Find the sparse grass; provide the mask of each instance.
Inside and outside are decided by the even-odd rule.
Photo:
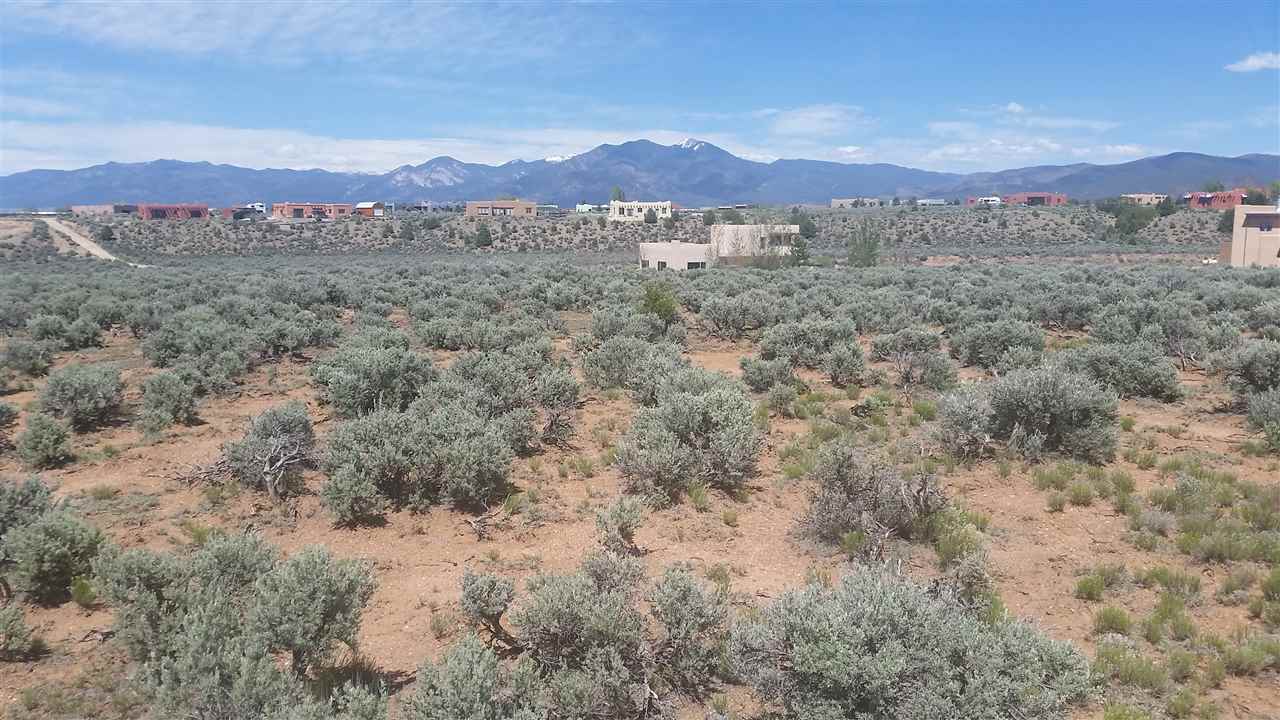
[[[1113,606],[1107,606],[1098,610],[1093,617],[1093,632],[1096,636],[1112,633],[1124,635],[1128,635],[1132,628],[1132,621],[1129,615],[1124,609]]]
[[[1050,513],[1062,513],[1066,506],[1069,497],[1064,493],[1057,491],[1053,491],[1046,497],[1047,508]]]
[[[738,527],[739,521],[739,516],[737,511],[731,508],[727,508],[722,511],[721,518],[724,525],[733,528]]]
[[[1093,504],[1095,497],[1094,487],[1086,481],[1073,481],[1067,490],[1069,501],[1073,506],[1082,507],[1086,507]]]
[[[1094,664],[1095,673],[1118,684],[1142,688],[1160,694],[1167,688],[1169,681],[1164,669],[1135,651],[1120,645],[1104,644],[1098,648]]]

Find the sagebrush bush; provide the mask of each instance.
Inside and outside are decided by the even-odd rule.
[[[847,532],[858,532],[869,538],[912,537],[929,516],[945,507],[946,502],[934,476],[922,473],[904,477],[894,465],[879,459],[848,443],[832,442],[821,447],[809,476],[817,485],[802,523],[809,533],[828,543],[838,543]]]
[[[89,573],[92,561],[103,541],[102,532],[66,510],[45,513],[33,521],[9,531],[3,537],[4,554],[12,564],[11,572],[16,590],[35,602],[46,603],[60,602],[68,598],[73,578]]]
[[[936,432],[938,440],[948,452],[959,457],[978,457],[986,453],[992,442],[992,408],[989,390],[986,386],[975,383],[967,383],[945,395],[939,400],[938,411],[939,420]]]
[[[850,321],[834,320],[807,319],[798,322],[782,323],[769,328],[762,335],[760,343],[760,355],[766,360],[787,358],[792,365],[813,368],[820,367],[837,344],[845,344],[856,340],[856,327]]]
[[[253,418],[242,439],[224,445],[224,456],[231,473],[239,482],[247,487],[266,491],[273,498],[281,498],[289,493],[302,468],[311,461],[315,446],[315,437],[306,405],[296,400],[268,410]]]
[[[631,496],[622,496],[618,501],[597,513],[596,524],[602,543],[606,550],[621,555],[638,553],[634,537],[644,519],[645,513],[643,501],[639,498]]]
[[[67,427],[51,416],[39,412],[28,417],[25,429],[17,436],[15,445],[19,456],[27,466],[37,469],[57,467],[71,459],[70,434]]]
[[[964,328],[951,336],[950,347],[952,355],[964,365],[974,365],[986,368],[995,367],[1003,354],[1016,348],[1037,352],[1044,350],[1044,335],[1042,330],[1033,324],[1016,320],[998,320],[993,322],[983,323]]]
[[[1273,389],[1249,396],[1247,410],[1247,419],[1250,427],[1263,433],[1269,445],[1273,451],[1280,451],[1280,388]]]
[[[189,424],[196,420],[196,406],[195,389],[176,373],[169,371],[164,371],[151,376],[144,382],[141,421],[144,431],[157,432],[176,423]]]
[[[1058,452],[1083,460],[1098,462],[1109,460],[1114,456],[1117,439],[1116,421],[1118,404],[1116,397],[1090,378],[1077,374],[1049,368],[1016,371],[993,382],[990,389],[991,417],[990,430],[994,437],[1009,441],[1010,448],[1034,459],[1044,452]]]
[[[796,381],[789,359],[784,357],[771,360],[764,360],[747,357],[742,357],[739,362],[742,373],[743,382],[754,392],[765,392],[777,385],[793,385]]]
[[[1250,340],[1226,352],[1220,363],[1225,373],[1228,384],[1242,397],[1280,388],[1280,341],[1266,340]]]
[[[21,482],[7,478],[0,478],[0,539],[10,530],[28,524],[59,505],[53,500],[50,488],[38,477],[32,476]]]
[[[825,362],[825,369],[832,384],[840,388],[861,384],[866,370],[866,362],[860,345],[855,341],[838,344],[832,348]]]
[[[44,375],[52,363],[55,347],[52,343],[33,341],[15,338],[10,338],[0,358],[0,365],[20,373],[35,377]]]
[[[123,399],[123,386],[117,368],[105,365],[85,365],[76,364],[66,366],[50,375],[39,397],[41,407],[44,411],[67,420],[76,430],[84,430],[103,423],[111,419],[120,411]]]
[[[398,332],[366,330],[346,341],[330,356],[312,366],[311,375],[323,389],[323,398],[342,417],[355,417],[379,407],[402,411],[415,399],[422,388],[437,376],[430,359],[409,350],[407,337]]]
[[[27,624],[21,607],[15,603],[0,608],[0,661],[13,662],[26,660],[41,646],[34,632]]]
[[[1171,403],[1182,397],[1175,364],[1155,346],[1149,343],[1139,342],[1127,344],[1096,344],[1064,351],[1053,356],[1053,364],[1066,370],[1090,376],[1122,397],[1147,397]]]
[[[656,407],[642,409],[635,414],[631,428],[618,445],[617,465],[623,474],[625,492],[643,495],[658,503],[673,501],[692,479],[729,491],[736,491],[754,471],[763,440],[753,421],[754,407],[741,387],[713,374],[690,371],[676,376],[662,391]]]
[[[452,645],[438,663],[426,663],[419,670],[414,691],[405,701],[402,712],[408,720],[534,720],[545,716],[538,709],[538,692],[543,682],[533,661],[524,657],[509,667],[500,661],[498,655],[472,634]]]
[[[735,674],[752,686],[765,702],[778,705],[788,718],[861,718],[869,715],[915,720],[949,717],[986,717],[1061,718],[1068,708],[1085,700],[1091,690],[1088,662],[1067,643],[1055,641],[1019,621],[985,622],[951,594],[936,596],[885,570],[857,567],[835,590],[816,585],[788,593],[733,628],[728,653]]]
[[[324,548],[306,548],[284,561],[258,534],[217,535],[190,555],[172,555],[139,549],[125,551],[108,546],[94,563],[94,582],[116,613],[116,633],[142,669],[139,677],[148,686],[157,710],[168,716],[226,719],[256,717],[349,720],[386,720],[386,701],[384,692],[310,681],[336,644],[353,645],[363,610],[373,590],[370,569],[365,562],[333,559]],[[291,662],[281,666],[276,656],[290,657]]]

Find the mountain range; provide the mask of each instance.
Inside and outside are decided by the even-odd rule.
[[[576,156],[532,161],[515,160],[496,166],[463,162],[440,156],[419,165],[405,165],[383,174],[344,173],[323,170],[255,169],[167,159],[136,163],[108,163],[75,170],[31,170],[0,177],[0,208],[53,208],[76,204],[160,202],[203,202],[218,207],[254,201],[352,202],[366,200],[403,203],[423,201],[448,202],[508,196],[567,206],[582,202],[604,203],[616,185],[631,199],[672,200],[687,207],[747,202],[768,204],[825,203],[834,197],[901,196],[956,198],[1023,191],[1052,191],[1087,200],[1133,192],[1179,193],[1200,188],[1207,181],[1220,181],[1228,187],[1264,185],[1280,178],[1280,155],[1250,154],[1232,158],[1180,152],[1111,165],[1079,164],[1031,167],[966,174],[935,172],[888,164],[854,164],[798,159],[758,162],[740,158],[712,144],[692,139],[669,147],[644,140],[600,146]]]

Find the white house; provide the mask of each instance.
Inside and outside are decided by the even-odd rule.
[[[935,198],[923,198],[916,201],[917,206],[943,206],[947,205],[947,201],[945,199]]]
[[[642,268],[687,270],[702,269],[717,265],[746,265],[760,257],[777,257],[790,255],[792,241],[801,234],[799,225],[716,225],[711,227],[711,239],[709,243],[658,242],[639,244],[639,260]]]
[[[643,222],[646,214],[652,211],[658,221],[672,217],[672,205],[670,201],[650,202],[628,201],[615,201],[610,202],[608,218],[610,221],[623,222]]]
[[[600,212],[606,209],[605,206],[585,203],[580,203],[575,205],[575,213],[589,213]]]

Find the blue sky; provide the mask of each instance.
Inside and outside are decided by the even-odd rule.
[[[177,158],[243,165],[381,172],[441,155],[488,163],[571,155],[603,143],[646,138],[669,145],[694,136],[751,159],[810,158],[852,162],[882,162],[959,172],[1078,162],[1112,163],[1178,150],[1227,155],[1280,151],[1280,1],[1262,0],[1235,7],[1201,2],[780,3],[290,3],[56,3],[8,1],[0,5],[0,175],[33,168],[74,168],[102,162]]]

